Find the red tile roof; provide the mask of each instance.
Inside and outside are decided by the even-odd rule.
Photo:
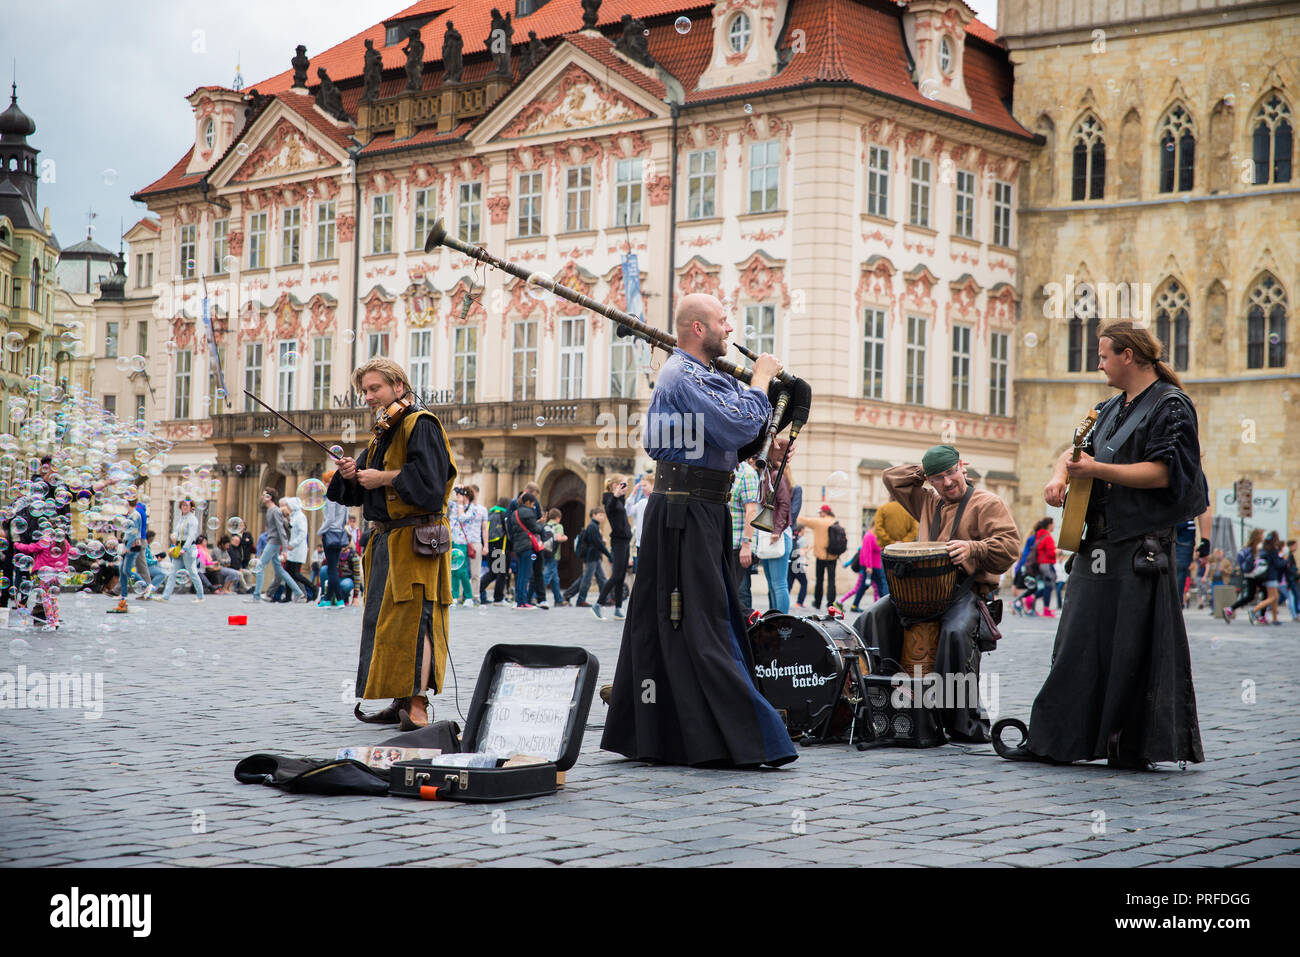
[[[572,44],[661,100],[667,94],[662,80],[645,74],[613,52],[613,36],[624,12],[648,21],[648,48],[657,62],[684,85],[687,105],[758,95],[817,84],[851,85],[1022,137],[1030,136],[1002,103],[1010,96],[1011,68],[993,30],[975,18],[968,23],[964,78],[973,105],[969,112],[924,98],[910,79],[898,4],[881,0],[792,0],[784,35],[803,29],[806,44],[776,76],[754,83],[702,90],[695,89],[712,56],[711,0],[603,0],[598,23],[611,37],[582,32],[581,0],[548,0],[539,10],[512,20],[514,49],[519,52],[531,29],[554,50],[557,37]],[[453,21],[463,38],[464,82],[481,80],[493,66],[483,57],[491,28],[490,9],[511,6],[507,0],[421,0],[389,17],[390,21],[434,15],[420,30],[427,51],[422,86],[429,90],[442,84],[441,44],[447,21]],[[384,47],[385,27],[382,21],[336,45],[310,56],[309,83],[316,84],[315,70],[323,67],[341,88],[344,110],[355,117],[362,92],[360,81],[366,38],[381,51],[385,73],[379,96],[394,96],[404,88],[404,43]],[[291,68],[253,86],[259,93],[279,96],[330,140],[347,147],[350,130],[335,126],[312,107],[310,97],[290,92]],[[464,133],[443,134],[422,131],[406,141],[394,142],[389,134],[382,134],[364,150],[367,154],[456,138]],[[176,167],[135,196],[195,185],[202,175],[183,176],[189,152]],[[689,13],[694,26],[686,35],[677,33],[670,16]]]
[[[165,192],[176,189],[197,185],[202,178],[202,172],[186,176],[185,171],[189,164],[193,151],[192,145],[177,164],[162,177],[132,195],[132,199],[139,199],[147,195]]]
[[[363,150],[361,155],[369,156],[378,153],[393,151],[445,142],[456,141],[466,136],[474,124],[467,120],[460,123],[447,133],[438,133],[435,128],[429,127],[420,129],[412,136],[403,140],[395,140],[392,133],[378,133]]]

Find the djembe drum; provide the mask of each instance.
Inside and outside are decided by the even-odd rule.
[[[919,668],[921,674],[929,674],[934,670],[940,627],[939,619],[952,603],[957,587],[958,568],[949,557],[945,543],[900,542],[888,545],[882,551],[882,561],[892,600],[904,626],[904,639],[900,666],[910,676]]]

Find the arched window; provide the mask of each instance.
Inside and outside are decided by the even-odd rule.
[[[1162,122],[1160,137],[1160,192],[1189,191],[1193,188],[1194,176],[1195,133],[1191,117],[1180,104],[1169,111]]]
[[[1292,115],[1289,105],[1277,93],[1272,93],[1256,112],[1253,133],[1254,185],[1291,182],[1293,135]]]
[[[1106,158],[1102,126],[1095,116],[1089,112],[1077,125],[1073,137],[1073,157],[1072,200],[1100,199],[1104,197]]]
[[[1072,318],[1069,323],[1068,358],[1068,372],[1083,372],[1083,321],[1078,318]]]
[[[1247,323],[1247,367],[1251,369],[1264,368],[1266,364],[1270,368],[1280,368],[1286,365],[1286,338],[1287,298],[1284,289],[1272,275],[1264,274],[1252,289],[1248,298]]]
[[[1178,371],[1185,371],[1188,367],[1189,321],[1190,304],[1185,288],[1177,281],[1171,280],[1162,287],[1156,298],[1155,306],[1156,326],[1156,335],[1162,345],[1162,358]]]

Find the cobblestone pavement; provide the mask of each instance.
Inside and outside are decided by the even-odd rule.
[[[338,746],[377,743],[392,732],[354,721],[350,700],[361,610],[244,604],[236,597],[216,597],[199,606],[180,595],[167,605],[134,601],[130,616],[105,615],[109,598],[81,596],[64,600],[65,625],[57,634],[9,631],[0,643],[0,673],[103,672],[103,714],[95,721],[72,709],[0,710],[0,865],[370,865],[405,863],[555,866],[873,864],[987,866],[1295,865],[1300,862],[1299,624],[1262,628],[1213,621],[1205,612],[1187,612],[1206,763],[1148,773],[1113,771],[1101,765],[1062,767],[1006,763],[986,745],[859,752],[842,744],[805,748],[796,763],[779,770],[737,772],[644,766],[599,750],[604,705],[594,703],[579,763],[557,795],[494,806],[374,798],[297,796],[234,781],[234,763],[255,751],[330,758]],[[494,642],[582,643],[600,659],[603,682],[612,679],[621,627],[574,608],[533,611],[455,608],[453,612],[454,662],[462,708],[467,708],[482,654]],[[1048,668],[1054,619],[1007,620],[1000,650],[984,659],[1000,714],[1025,717]],[[456,716],[454,684],[435,703],[438,717]],[[248,614],[248,627],[227,626],[228,614]]]

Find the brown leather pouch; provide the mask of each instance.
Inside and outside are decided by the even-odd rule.
[[[414,526],[413,530],[412,543],[413,550],[416,555],[422,557],[434,557],[447,553],[450,548],[450,528],[435,521],[427,524]]]

